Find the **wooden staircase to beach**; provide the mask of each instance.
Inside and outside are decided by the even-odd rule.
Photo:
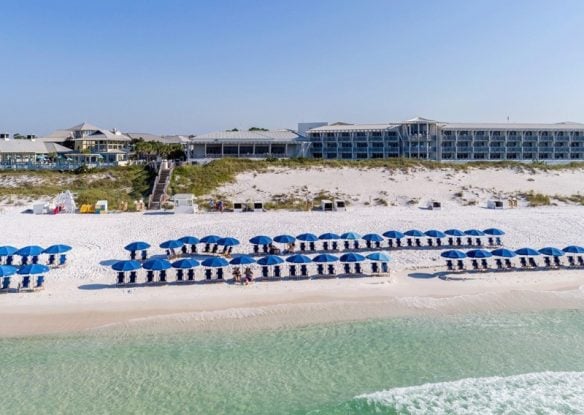
[[[168,200],[168,188],[172,177],[173,165],[170,161],[163,160],[158,167],[158,173],[148,200],[148,210],[154,210],[161,209],[164,201]]]

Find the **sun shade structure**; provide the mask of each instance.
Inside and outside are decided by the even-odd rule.
[[[390,239],[400,239],[405,237],[404,233],[398,231],[392,230],[386,232],[382,235]]]
[[[488,228],[483,231],[486,235],[497,236],[501,236],[505,235],[505,232],[497,228]]]
[[[226,259],[219,257],[211,257],[213,258],[208,258],[203,261],[202,264],[204,267],[219,268],[228,266],[229,264]]]
[[[520,256],[537,256],[541,254],[536,250],[531,248],[521,248],[517,250],[516,249],[515,253]]]
[[[405,235],[411,237],[423,237],[424,235],[424,233],[419,230],[415,229],[413,229],[405,232]]]
[[[475,250],[471,250],[466,252],[467,257],[471,258],[475,258],[479,259],[484,258],[489,258],[493,256],[494,255],[490,252],[485,250],[477,249]]]
[[[259,259],[257,262],[259,265],[266,266],[272,266],[276,265],[281,264],[285,261],[284,260],[278,256],[274,255],[269,255]]]
[[[185,236],[178,239],[178,240],[184,244],[189,245],[195,245],[199,243],[200,243],[200,239],[194,236]]]
[[[274,236],[274,241],[278,243],[284,243],[288,244],[290,243],[294,243],[296,239],[294,236],[283,234],[285,235],[279,235],[275,237]]]
[[[546,247],[541,249],[540,248],[539,253],[540,253],[547,256],[555,256],[553,257],[563,256],[564,254],[565,253],[561,250],[557,248],[553,247]]]
[[[584,254],[584,247],[571,245],[573,246],[568,246],[564,248],[563,247],[563,251],[566,253],[577,254]]]
[[[28,275],[41,274],[45,273],[49,271],[49,269],[47,266],[40,264],[31,264],[20,267],[17,272],[20,275]]]
[[[231,265],[248,265],[255,264],[257,260],[249,256],[243,255],[234,258],[229,261],[230,266]]]
[[[449,250],[441,253],[441,257],[449,259],[463,259],[467,257],[465,253],[461,251],[457,250]]]
[[[318,241],[319,238],[314,234],[310,233],[304,233],[299,235],[295,238],[297,239],[304,242],[313,242]],[[291,242],[287,242],[285,243],[289,243]]]
[[[465,235],[465,234],[462,230],[456,229],[450,229],[445,231],[445,234],[450,235],[448,236],[461,237]]]
[[[361,239],[361,235],[357,233],[353,232],[346,232],[341,235],[341,239],[350,240],[356,240]]]
[[[340,258],[341,263],[342,262],[361,262],[365,260],[366,259],[363,255],[356,253],[346,253],[348,254],[343,254]]]
[[[117,262],[112,265],[112,269],[116,271],[126,272],[127,271],[134,271],[140,269],[142,266],[140,262],[132,260],[124,260],[126,261],[121,261]]]
[[[43,248],[39,246],[34,245],[32,246],[27,246],[20,249],[15,252],[16,255],[21,256],[37,256],[43,253]]]
[[[17,272],[17,268],[12,266],[6,265],[0,265],[0,277],[8,277],[13,275]]]
[[[256,245],[268,245],[272,242],[272,238],[268,236],[262,235],[257,235],[259,236],[255,236],[249,240],[250,243]]]
[[[494,255],[494,256],[506,258],[512,258],[518,255],[513,251],[508,249],[500,248],[502,249],[496,249],[490,252]]]
[[[372,253],[367,255],[366,258],[369,260],[373,261],[388,262],[390,261],[390,257],[386,254],[382,252],[375,252],[377,253]]]
[[[239,245],[240,243],[240,241],[235,238],[231,237],[224,237],[217,241],[217,245],[226,246],[226,247]]]
[[[381,242],[384,240],[382,236],[374,233],[370,233],[363,236],[362,239],[369,242]]]
[[[218,242],[221,238],[220,236],[214,235],[207,235],[200,239],[201,244],[202,243],[209,244],[214,244]]]
[[[132,252],[145,250],[150,249],[151,245],[145,242],[141,241],[137,241],[129,244],[124,247],[125,250]]]
[[[312,260],[313,262],[318,263],[327,263],[334,262],[338,261],[339,258],[333,255],[327,254],[322,254],[315,256]]]
[[[42,252],[45,254],[52,254],[50,255],[58,254],[62,254],[68,252],[72,249],[70,246],[66,245],[58,244],[60,245],[53,245],[47,248]]]
[[[190,269],[196,267],[200,265],[199,261],[196,260],[191,258],[186,258],[178,260],[172,263],[172,267],[178,269]]]
[[[167,249],[174,249],[182,247],[185,244],[179,240],[169,240],[160,244],[160,248]]]
[[[0,249],[0,256],[9,256],[13,255],[17,252],[17,248],[16,248],[12,246],[1,246]]]
[[[464,234],[468,236],[472,236],[476,237],[485,236],[485,234],[483,231],[476,229],[465,230]]]
[[[320,241],[321,240],[336,240],[340,239],[340,236],[334,233],[325,233],[319,236]]]
[[[444,232],[437,230],[429,230],[425,232],[425,235],[432,238],[442,238],[446,237],[446,234]]]
[[[312,259],[307,256],[299,254],[295,254],[297,255],[293,255],[286,258],[286,261],[290,263],[301,264],[311,263]]]
[[[152,260],[145,261],[142,265],[144,269],[154,271],[161,271],[169,269],[172,266],[170,262],[165,259],[150,259]]]

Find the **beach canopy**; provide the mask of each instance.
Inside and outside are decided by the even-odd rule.
[[[39,246],[34,245],[32,246],[27,246],[20,249],[15,252],[16,255],[23,256],[37,256],[43,253],[43,248]]]
[[[207,235],[200,239],[201,244],[202,243],[209,244],[214,244],[218,242],[221,238],[220,236],[214,235]]]
[[[17,272],[17,268],[12,266],[6,265],[0,265],[0,277],[8,277],[15,274]]]
[[[159,244],[160,248],[167,249],[174,249],[182,247],[184,244],[182,241],[178,240],[169,240]]]
[[[47,248],[42,252],[45,254],[52,254],[50,255],[57,254],[62,254],[68,252],[72,249],[70,246],[66,245],[59,244],[57,245],[53,245]]]
[[[190,269],[196,267],[200,265],[199,261],[196,260],[191,258],[185,258],[176,261],[172,263],[172,267],[178,269]]]
[[[517,250],[514,252],[518,255],[523,256],[537,256],[541,254],[536,250],[531,248],[521,248]]]
[[[288,235],[284,234],[286,235],[279,235],[275,237],[274,236],[274,241],[278,243],[284,243],[288,244],[290,243],[294,243],[296,239],[294,236]]]
[[[517,256],[517,254],[513,251],[508,249],[502,248],[498,249],[496,249],[490,252],[494,255],[494,256],[506,258],[511,258]]]
[[[357,240],[361,238],[361,235],[357,233],[353,232],[346,232],[341,235],[341,239],[350,240]]]
[[[563,256],[564,254],[565,253],[561,250],[557,248],[553,247],[546,247],[539,250],[540,253],[547,256],[555,256],[553,257]]]
[[[225,259],[221,257],[212,257],[204,260],[202,263],[203,266],[208,267],[219,268],[228,266],[229,264],[226,259]]]
[[[448,229],[450,230],[446,230],[445,233],[446,234],[450,236],[459,237],[464,236],[465,234],[464,232],[458,229]]]
[[[563,251],[567,253],[576,254],[584,254],[584,247],[578,246],[568,246],[564,248],[563,247]]]
[[[365,260],[366,259],[363,255],[356,253],[346,253],[341,256],[340,259],[341,262],[360,262]]]
[[[45,273],[49,271],[49,267],[45,265],[39,264],[31,264],[20,267],[17,272],[20,275],[28,275],[41,274]]]
[[[304,233],[299,235],[295,238],[301,241],[308,242],[314,242],[318,240],[318,238],[315,234],[309,233]],[[289,243],[291,242],[286,242]]]
[[[382,235],[390,239],[400,239],[404,237],[405,235],[401,232],[393,230],[391,230],[384,233]]]
[[[232,258],[229,262],[230,265],[246,265],[255,264],[256,260],[253,258],[249,256],[243,255]]]
[[[466,254],[464,252],[457,250],[449,250],[441,253],[441,257],[449,259],[462,259],[466,258]]]
[[[0,249],[0,256],[10,256],[15,254],[17,250],[18,249],[12,246],[1,246]]]
[[[488,235],[495,236],[500,236],[505,235],[505,232],[497,228],[489,228],[484,230],[484,233]]]
[[[112,269],[116,271],[120,271],[124,272],[129,271],[134,271],[140,269],[142,266],[140,262],[133,260],[123,260],[125,261],[120,261],[115,263],[112,265]]]
[[[307,256],[299,254],[295,254],[297,255],[293,255],[286,258],[286,261],[290,263],[300,264],[304,264],[312,262],[312,259]]]
[[[280,264],[284,262],[284,260],[278,256],[274,255],[269,255],[259,259],[257,262],[259,265],[266,266],[271,266]]]
[[[323,263],[334,262],[338,261],[338,257],[328,254],[322,254],[318,255],[313,258],[313,262],[318,263]]]
[[[152,259],[145,261],[142,265],[144,269],[154,271],[160,271],[169,269],[172,265],[171,264],[168,260],[159,258],[155,258],[157,259]]]
[[[465,235],[477,237],[483,236],[486,234],[482,231],[477,229],[469,229],[471,230],[466,230],[464,233]]]
[[[474,249],[476,250],[470,250],[466,252],[467,257],[472,258],[489,258],[493,256],[494,255],[490,252],[486,250],[478,249]]]
[[[138,251],[146,250],[150,248],[152,246],[151,245],[145,242],[141,241],[137,241],[129,244],[124,247],[125,250],[133,252]]]
[[[325,233],[319,236],[319,239],[322,240],[336,240],[340,239],[340,236],[334,233],[332,233],[328,232],[330,233]]]
[[[235,246],[240,244],[240,241],[235,238],[231,237],[224,237],[217,241],[217,244],[223,246],[229,247],[230,246]]]
[[[199,238],[198,238],[194,236],[185,236],[178,239],[178,240],[184,244],[189,245],[195,245],[199,243],[200,242]]]
[[[272,242],[272,238],[268,236],[262,235],[257,235],[259,236],[255,236],[249,240],[250,243],[256,245],[268,245]]]
[[[429,230],[425,232],[425,235],[432,238],[442,238],[446,237],[446,234],[444,232],[437,230]]]
[[[369,242],[381,242],[383,241],[383,237],[380,235],[374,233],[370,233],[363,236],[362,239]]]
[[[374,253],[368,254],[366,258],[369,260],[373,261],[388,262],[390,261],[390,257],[386,254],[382,252],[376,252]]]
[[[423,237],[424,235],[424,233],[419,230],[415,229],[413,229],[405,232],[406,237],[407,236],[414,237]]]

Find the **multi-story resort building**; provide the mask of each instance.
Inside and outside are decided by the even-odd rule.
[[[444,161],[457,161],[503,160],[561,162],[584,160],[584,124],[567,122],[552,124],[482,123],[452,123],[440,122],[422,118],[415,118],[404,122],[383,124],[355,124],[337,123],[329,125],[325,123],[307,130],[306,134],[311,144],[311,154],[313,158],[336,159],[361,159],[403,157]]]

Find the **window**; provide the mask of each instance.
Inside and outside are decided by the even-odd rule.
[[[365,132],[357,132],[356,135],[358,137],[364,137],[366,136]]]
[[[558,159],[565,159],[566,157],[564,153],[556,153],[555,158]]]
[[[387,133],[387,136],[390,137],[396,137],[397,135],[398,134],[394,131],[391,131]]]
[[[314,149],[321,149],[322,147],[322,143],[313,143],[312,145]],[[257,146],[256,149],[257,151]]]
[[[372,153],[371,157],[374,158],[383,158],[383,153],[373,152],[375,153]]]
[[[547,153],[540,153],[539,158],[542,159],[549,159],[549,154]]]
[[[273,154],[285,154],[285,145],[279,144],[273,144],[271,148],[272,155]]]
[[[383,148],[383,143],[381,142],[374,142],[371,144],[372,148]]]
[[[342,135],[340,136],[345,137],[350,137],[350,133],[346,132],[344,132],[340,134]]]
[[[518,157],[517,153],[508,153],[507,158],[511,160],[517,159]]]
[[[462,160],[468,159],[468,153],[458,153],[457,155],[457,159]]]
[[[368,143],[360,142],[358,143],[357,144],[357,148],[363,149],[364,148],[368,148]]]
[[[341,142],[341,148],[346,149],[351,149],[352,147],[352,143],[348,142],[347,144],[347,142],[343,142],[342,144]]]
[[[372,133],[373,138],[374,137],[381,137],[381,132],[375,131]]]
[[[327,159],[336,159],[337,157],[337,153],[327,153],[326,156]]]
[[[342,153],[342,159],[352,159],[352,153]]]
[[[535,158],[534,157],[533,153],[524,153],[524,154],[523,158],[527,160],[531,160]]]
[[[444,136],[452,136],[452,131],[446,130],[448,131],[444,131]]]
[[[313,157],[319,159],[323,158],[322,157],[322,153],[318,152],[317,153],[313,153]]]
[[[330,132],[326,134],[326,137],[335,137],[335,134],[331,132]]]
[[[253,146],[249,145],[242,145],[244,146],[240,146],[240,154],[243,155],[252,155],[253,153]]]
[[[356,156],[357,159],[366,159],[368,158],[368,154],[366,153],[357,153]]]
[[[225,145],[223,151],[224,154],[227,155],[237,155],[238,153],[238,146],[236,145]]]
[[[255,154],[258,155],[265,155],[269,154],[269,146],[265,145],[256,145],[255,148]],[[318,143],[321,148],[322,146],[322,144]],[[314,144],[314,145],[316,149],[316,144]]]
[[[207,145],[206,148],[206,154],[211,155],[220,155],[221,153],[221,145],[217,145],[213,144],[215,145]]]

